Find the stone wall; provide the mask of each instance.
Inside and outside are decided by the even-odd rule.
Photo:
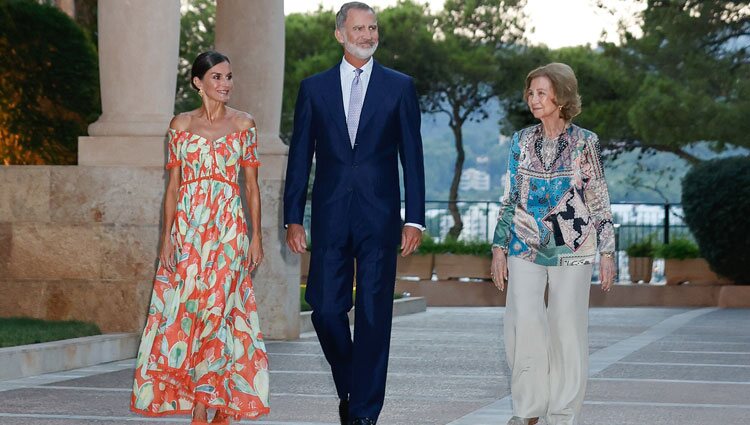
[[[161,168],[151,167],[21,166],[0,166],[0,310],[0,316],[26,316],[58,320],[67,319],[94,321],[105,332],[139,332],[144,321],[155,272],[165,174]],[[286,274],[289,269],[294,270],[295,258],[287,258],[280,247],[266,247],[266,261],[254,277],[263,331],[270,338],[295,338],[299,331],[299,305],[297,289],[287,283],[295,278]],[[274,240],[270,233],[279,231],[278,201],[264,206],[264,240]],[[264,199],[279,199],[276,181],[262,187]]]
[[[164,185],[163,172],[157,168],[118,168],[59,166],[12,166],[0,168],[0,294],[0,316],[26,316],[50,319],[69,319],[93,321],[105,332],[138,330],[144,320],[154,271],[158,239],[160,206]]]

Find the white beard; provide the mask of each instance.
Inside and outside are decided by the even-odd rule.
[[[347,40],[346,36],[344,36],[344,46],[345,50],[357,58],[361,60],[367,60],[373,56],[378,46],[378,43],[375,43],[372,47],[368,48],[362,48],[355,44],[351,43]]]

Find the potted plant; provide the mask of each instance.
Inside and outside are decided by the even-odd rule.
[[[658,246],[655,251],[656,257],[665,259],[665,275],[667,285],[677,285],[688,282],[701,284],[712,283],[729,283],[727,280],[720,277],[711,270],[705,259],[701,258],[698,246],[691,240],[684,238],[678,238],[669,243]]]
[[[412,254],[406,257],[398,256],[397,263],[397,278],[417,278],[421,280],[429,280],[432,278],[434,257],[433,251],[429,248],[436,244],[432,237],[427,232],[423,232],[422,241],[419,248]]]
[[[438,280],[454,279],[459,278],[468,278],[491,279],[490,273],[491,259],[491,244],[487,242],[477,241],[469,241],[447,240],[446,241],[426,246],[424,250],[432,252],[435,256],[434,263],[434,270]]]
[[[634,243],[627,247],[626,252],[628,256],[628,267],[631,283],[637,283],[641,282],[648,283],[652,280],[653,263],[655,247],[650,237],[641,241]]]

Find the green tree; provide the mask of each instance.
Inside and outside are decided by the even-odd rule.
[[[627,118],[631,131],[621,136],[626,148],[638,146],[673,153],[693,164],[702,161],[685,148],[699,141],[711,142],[714,149],[721,152],[727,144],[750,147],[750,122],[747,118],[750,114],[750,49],[747,41],[750,36],[750,10],[745,2],[681,0],[648,0],[640,17],[642,36],[638,37],[628,30],[622,30],[622,47],[606,46],[607,50],[616,52],[622,65],[632,77],[640,80],[637,90],[631,92],[634,99],[627,110]]]
[[[580,46],[554,50],[550,51],[544,48],[522,48],[512,57],[507,60],[508,66],[518,78],[512,97],[515,103],[509,105],[507,119],[509,124],[508,129],[514,131],[537,122],[529,111],[522,92],[525,84],[525,77],[532,69],[550,62],[560,62],[568,64],[574,69],[579,85],[579,90],[582,100],[582,113],[573,120],[578,124],[597,133],[603,144],[612,153],[620,153],[621,149],[636,137],[628,119],[628,114],[623,112],[631,109],[637,98],[634,94],[639,89],[641,82],[638,78],[634,78],[620,62],[605,51],[593,49],[587,46]]]
[[[199,54],[205,51],[214,49],[215,39],[215,24],[216,4],[215,0],[189,0],[186,5],[186,10],[181,17],[180,26],[180,40],[177,85],[175,101],[175,112],[180,113],[198,108],[201,103],[200,97],[190,84],[190,78],[192,63]]]
[[[377,60],[386,66],[405,73],[413,77],[418,95],[423,95],[429,92],[432,86],[432,81],[439,77],[435,63],[440,53],[438,44],[434,41],[435,17],[431,15],[426,5],[409,0],[401,0],[395,6],[384,9],[378,13],[378,18],[380,42],[379,47],[375,55]]]
[[[448,233],[448,238],[457,239],[464,227],[458,206],[458,191],[465,158],[463,126],[467,121],[478,121],[488,118],[488,106],[501,85],[495,76],[498,72],[497,52],[512,48],[521,40],[525,19],[522,11],[526,0],[513,1],[495,0],[446,0],[444,10],[437,16],[433,39],[436,45],[431,63],[435,68],[436,77],[427,82],[427,89],[422,95],[422,107],[427,112],[444,114],[448,116],[456,151],[456,159],[449,195],[449,210],[454,222]]]
[[[78,136],[86,134],[88,124],[96,119],[99,112],[98,62],[94,45],[79,26],[57,8],[28,1],[7,0],[0,3],[0,26],[3,30],[0,36],[0,93],[0,162],[7,164],[76,164]]]
[[[299,13],[287,15],[285,19],[285,64],[281,122],[281,138],[288,144],[291,137],[293,127],[294,109],[300,83],[305,78],[330,68],[340,61],[343,55],[341,47],[334,37],[335,23],[335,15],[333,11],[323,9],[321,5],[317,11],[303,14]]]

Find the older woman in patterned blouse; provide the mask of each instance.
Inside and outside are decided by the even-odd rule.
[[[614,233],[608,193],[601,162],[599,142],[596,134],[572,124],[571,119],[580,113],[581,103],[575,74],[569,66],[561,63],[551,63],[530,72],[526,79],[525,99],[533,115],[540,123],[517,132],[512,136],[505,192],[494,236],[492,271],[494,284],[502,291],[508,281],[507,306],[504,321],[506,356],[512,373],[511,388],[514,416],[507,424],[514,425],[536,424],[543,417],[549,425],[579,424],[588,373],[588,302],[593,263],[598,250],[600,255],[602,290],[609,291],[614,281]],[[548,285],[548,306],[544,302],[544,292]]]

